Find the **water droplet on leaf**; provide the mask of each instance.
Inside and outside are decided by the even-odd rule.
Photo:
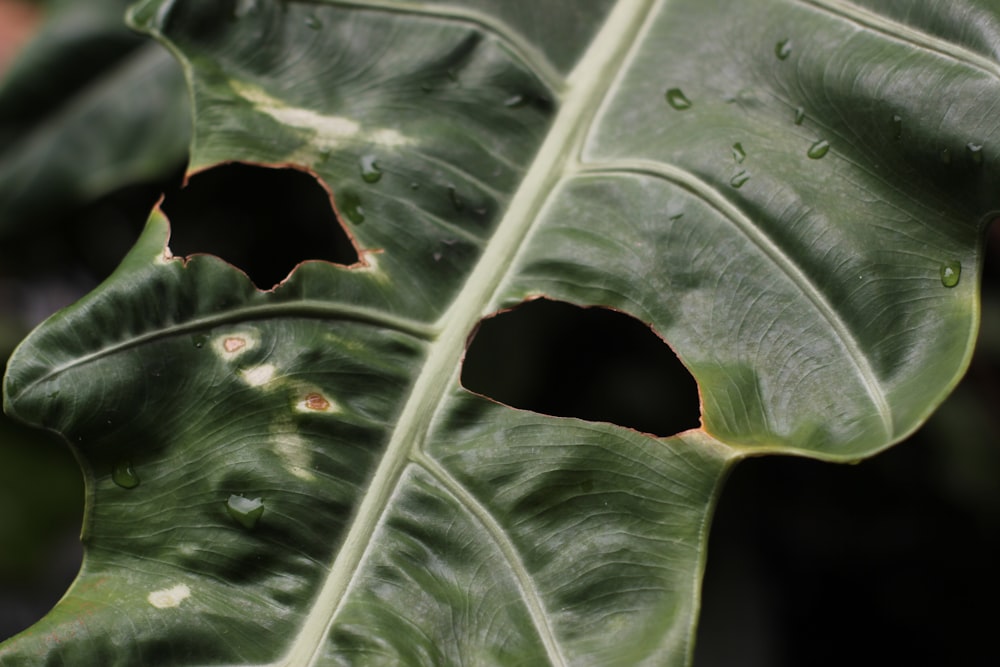
[[[903,118],[899,115],[893,115],[892,119],[893,129],[893,138],[896,140],[900,140],[902,136],[903,122]]]
[[[689,100],[679,88],[672,88],[666,91],[665,96],[666,100],[671,107],[677,110],[684,110],[689,109],[692,105],[691,101]]]
[[[322,23],[314,15],[308,15],[305,20],[306,25],[311,29],[318,30],[322,27]]]
[[[746,170],[742,170],[735,175],[734,175],[730,181],[730,185],[735,188],[739,189],[750,179],[750,175],[748,174]]]
[[[811,145],[807,152],[807,156],[812,159],[821,159],[827,154],[830,148],[830,143],[826,140],[818,140]]]
[[[950,149],[945,148],[940,151],[940,158],[943,164],[950,165],[952,161],[952,157]]]
[[[961,274],[961,263],[957,260],[951,260],[941,265],[940,272],[941,281],[943,286],[949,288],[953,288],[959,283]]]
[[[347,191],[341,194],[338,210],[342,212],[347,218],[347,219],[355,224],[362,224],[365,220],[365,212],[359,197],[355,192]]]
[[[204,334],[195,334],[191,336],[191,340],[193,345],[196,349],[202,349],[208,340],[208,336]]]
[[[361,175],[363,180],[367,183],[377,183],[382,177],[382,173],[376,162],[377,158],[373,155],[363,155],[360,160]]]
[[[983,144],[967,143],[966,149],[970,159],[973,163],[978,165],[983,163],[983,152],[982,154]]]
[[[510,108],[515,108],[523,106],[526,104],[527,100],[525,96],[520,94],[515,94],[510,96],[504,100],[504,106]]]
[[[250,499],[237,495],[230,495],[226,504],[227,511],[230,516],[245,528],[249,529],[253,529],[260,519],[264,511],[264,505],[261,498]]]
[[[780,60],[784,60],[788,58],[791,52],[791,43],[789,39],[784,39],[776,43],[775,48],[775,54]]]
[[[743,145],[739,142],[733,144],[732,149],[732,153],[734,160],[738,163],[742,163],[746,157],[746,153],[742,146]]]
[[[125,460],[120,462],[115,465],[112,471],[112,480],[120,487],[127,489],[132,489],[139,485],[140,481],[132,466],[130,461]]]
[[[795,110],[794,121],[795,125],[802,125],[805,119],[805,111],[803,107],[797,107]]]

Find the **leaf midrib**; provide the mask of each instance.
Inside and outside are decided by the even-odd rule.
[[[325,581],[288,653],[277,663],[283,667],[310,667],[318,663],[323,645],[371,545],[372,536],[380,523],[407,464],[423,456],[422,448],[432,417],[457,378],[466,336],[484,314],[510,269],[513,260],[539,219],[539,213],[578,152],[593,117],[632,51],[631,45],[661,0],[627,0],[618,2],[605,19],[604,25],[566,81],[563,103],[546,138],[467,283],[443,317],[439,320],[441,335],[429,346],[427,359],[410,392],[392,436]],[[537,627],[551,665],[566,665],[551,627]]]

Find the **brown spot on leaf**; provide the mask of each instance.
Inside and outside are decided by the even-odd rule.
[[[246,346],[246,341],[244,338],[236,337],[229,337],[224,340],[223,345],[224,350],[229,353],[234,353],[240,350]]]
[[[310,393],[305,398],[304,403],[305,407],[311,410],[321,411],[325,411],[329,409],[331,404],[325,397],[318,393]]]

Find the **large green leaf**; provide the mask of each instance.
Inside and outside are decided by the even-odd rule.
[[[104,286],[41,326],[14,354],[5,382],[7,411],[61,433],[75,446],[88,477],[85,562],[78,580],[49,617],[0,648],[2,664],[313,665],[352,664],[684,664],[690,656],[708,521],[721,481],[733,463],[748,455],[785,452],[848,461],[880,451],[915,430],[961,376],[975,335],[982,228],[996,207],[999,9],[984,2],[856,4],[823,0],[557,2],[553,1],[343,2],[148,0],[134,8],[131,20],[172,47],[188,70],[197,109],[192,171],[229,161],[299,166],[323,179],[360,253],[354,267],[307,261],[271,291],[258,291],[242,272],[211,256],[171,257],[167,219],[155,211],[135,248]],[[466,392],[458,381],[465,341],[483,316],[539,296],[619,309],[648,323],[673,346],[700,383],[703,428],[660,439],[611,425],[523,412]],[[374,160],[381,178],[363,178]]]

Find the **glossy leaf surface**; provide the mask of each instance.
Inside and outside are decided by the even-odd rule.
[[[895,3],[888,9],[832,1],[669,2],[212,2],[149,0],[134,7],[131,21],[171,45],[189,72],[197,110],[192,171],[230,161],[293,166],[321,178],[359,253],[356,266],[306,261],[271,291],[260,291],[238,270],[211,256],[171,257],[168,222],[158,211],[119,270],[94,293],[41,326],[16,352],[5,383],[5,406],[12,414],[63,433],[80,454],[89,482],[84,571],[63,602],[37,626],[0,648],[5,666],[38,660],[130,665],[543,664],[684,664],[689,658],[710,511],[728,467],[746,454],[787,452],[848,461],[880,451],[918,427],[961,375],[975,334],[981,230],[996,207],[997,12],[984,3]],[[481,317],[538,296],[621,310],[651,325],[677,352],[700,384],[704,428],[658,439],[620,427],[522,412],[469,393],[458,382],[465,342]]]

